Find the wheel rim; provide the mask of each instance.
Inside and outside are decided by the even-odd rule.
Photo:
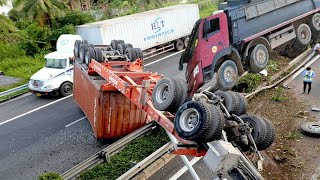
[[[299,31],[300,37],[299,35],[301,43],[304,43],[302,44],[306,45],[310,42],[311,38],[311,35],[310,30],[309,30],[307,25],[303,25],[305,26],[302,26],[300,32]]]
[[[317,14],[313,16],[313,24],[314,28],[318,31],[320,31],[320,14]]]
[[[65,94],[69,94],[71,92],[72,88],[69,84],[68,84],[64,86],[63,91]]]
[[[179,122],[179,124],[182,130],[186,132],[190,132],[194,130],[194,129],[199,123],[199,114],[197,110],[193,108],[192,108],[185,110],[181,115]]]
[[[320,132],[320,125],[318,124],[310,124],[306,127],[311,130]]]
[[[226,82],[233,82],[235,78],[236,70],[231,66],[227,66],[224,70],[224,78]]]
[[[267,58],[266,52],[262,49],[258,49],[256,55],[257,63],[262,64],[264,64],[266,61],[266,56]]]
[[[167,99],[169,95],[169,85],[166,83],[164,83],[160,85],[158,91],[156,93],[156,98],[157,102],[162,103],[167,100]]]

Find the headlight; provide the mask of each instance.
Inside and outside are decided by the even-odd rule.
[[[197,77],[196,76],[199,72],[199,66],[197,65],[194,69],[193,73],[193,77]]]

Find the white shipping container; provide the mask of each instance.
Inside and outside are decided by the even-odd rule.
[[[194,24],[199,18],[199,10],[197,4],[184,4],[182,5],[177,5],[159,9],[144,12],[126,16],[106,20],[98,22],[81,25],[76,27],[77,34],[90,43],[97,45],[105,45],[110,44],[111,40],[123,40],[127,43],[131,43],[134,47],[138,47],[144,50],[172,41],[181,37],[188,36],[191,32]]]

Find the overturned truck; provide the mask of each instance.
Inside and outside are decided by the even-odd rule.
[[[74,99],[86,115],[92,127],[95,136],[99,139],[105,139],[121,137],[127,134],[151,121],[155,121],[160,125],[179,143],[174,146],[172,153],[180,155],[203,156],[211,170],[219,174],[224,171],[229,173],[230,177],[240,177],[252,179],[263,179],[260,174],[244,155],[243,152],[251,151],[257,153],[262,161],[262,157],[259,151],[268,148],[275,139],[275,131],[270,121],[260,117],[246,113],[247,102],[244,96],[240,93],[228,91],[202,91],[194,94],[188,93],[188,85],[184,80],[173,77],[165,77],[156,73],[147,72],[143,70],[143,61],[139,48],[128,47],[123,55],[113,46],[96,47],[92,45],[83,45],[88,42],[77,41],[75,53],[76,60],[74,68]],[[79,49],[80,45],[88,47],[84,55],[80,54]],[[116,41],[124,44],[124,41]]]

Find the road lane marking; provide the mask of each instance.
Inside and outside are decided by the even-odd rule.
[[[188,169],[185,165],[184,167],[180,169],[177,173],[172,176],[169,180],[175,180],[182,176]],[[201,157],[197,157],[193,158],[190,162],[190,163],[192,166],[201,159],[203,158]]]
[[[72,96],[73,96],[73,94],[68,96],[67,96],[55,101],[54,101],[42,106],[27,112],[12,118],[4,121],[2,122],[0,122],[0,125],[2,125],[17,119],[24,116],[36,111],[44,108],[56,103],[66,99]]]
[[[86,118],[86,116],[83,117],[65,126],[66,128],[76,123],[81,121],[82,120]]]
[[[166,59],[180,53],[184,51],[185,50],[182,50],[177,52],[162,58],[152,62],[145,65],[144,64],[145,67],[156,63]]]

